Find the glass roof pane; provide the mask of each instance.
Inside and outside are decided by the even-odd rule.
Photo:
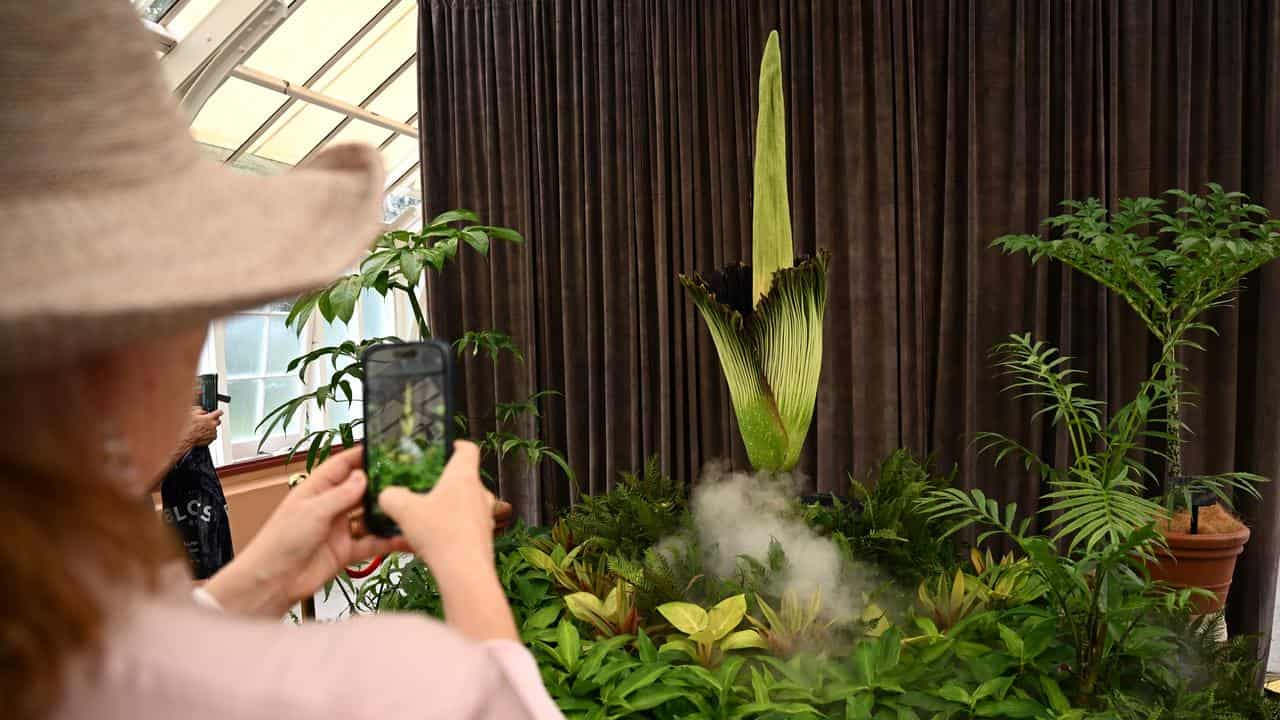
[[[407,1],[400,4],[338,62],[311,86],[316,91],[355,104],[361,103],[377,86],[388,78],[405,61],[417,53],[417,6],[415,2]]]
[[[388,181],[393,181],[407,169],[409,165],[418,160],[419,156],[419,149],[418,140],[401,135],[382,151],[384,165],[391,176]]]
[[[358,105],[408,59],[416,54],[417,30],[417,4],[412,0],[403,0],[311,87],[318,92]],[[249,151],[266,159],[292,164],[302,159],[338,125],[344,115],[304,103],[296,103],[263,134]],[[403,120],[416,110],[416,68],[409,68],[376,99],[388,118]],[[311,23],[325,20],[324,13],[312,14],[306,12],[314,4],[321,11],[327,7],[325,0],[308,0],[282,28],[293,22],[303,23],[290,32],[306,34]],[[303,64],[290,70],[281,63],[273,69],[308,74]],[[345,31],[346,36],[339,45],[357,31],[361,21],[356,20]],[[280,51],[273,49],[263,57],[272,62],[283,63],[277,56]],[[323,63],[331,53],[320,53],[325,57],[310,60],[317,66]],[[258,67],[252,58],[246,65],[273,74],[268,69]],[[362,0],[363,5],[382,7],[377,1]],[[291,44],[306,43],[303,39],[296,37]],[[364,16],[366,20],[376,12],[376,7]],[[388,134],[382,133],[375,142],[380,143]]]
[[[360,120],[353,120],[331,140],[331,144],[350,142],[362,142],[378,146],[390,136],[393,132]]]
[[[367,106],[369,110],[385,117],[398,121],[403,122],[415,113],[418,107],[418,97],[417,64],[415,61],[389,85]]]
[[[246,140],[286,99],[283,95],[236,78],[228,78],[224,83],[210,98],[193,121],[191,131],[196,141],[233,150]]]
[[[297,109],[297,112],[288,113],[275,123],[251,148],[251,152],[265,158],[289,164],[296,164],[312,150],[346,116],[321,107],[299,102],[290,111]]]
[[[207,17],[220,0],[192,0],[184,6],[165,23],[166,28],[177,37],[183,38],[202,21]]]
[[[296,84],[303,84],[365,24],[385,5],[387,0],[308,0],[294,11],[247,60],[246,65]]]
[[[246,153],[230,163],[231,167],[260,175],[273,175],[282,173],[290,169],[290,166],[274,161],[262,158],[252,154]]]
[[[142,17],[153,22],[158,22],[172,6],[176,4],[179,0],[134,0],[134,5],[139,11]]]

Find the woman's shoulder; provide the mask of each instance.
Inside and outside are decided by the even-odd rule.
[[[173,599],[155,599],[133,604],[108,633],[96,672],[82,672],[74,679],[64,717],[123,716],[142,719],[166,717],[207,718],[271,717],[281,720],[324,717],[363,718],[409,717],[424,718],[526,718],[518,680],[512,683],[512,666],[523,662],[521,647],[473,643],[439,622],[421,616],[383,615],[299,626],[230,616]]]

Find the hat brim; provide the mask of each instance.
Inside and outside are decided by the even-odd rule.
[[[238,172],[204,159],[156,183],[104,189],[87,195],[34,195],[0,200],[0,226],[7,237],[0,252],[0,372],[9,372],[33,361],[41,363],[199,326],[218,316],[318,287],[349,271],[380,231],[385,176],[379,154],[373,147],[352,144],[329,147],[304,166],[278,176],[265,177]]]

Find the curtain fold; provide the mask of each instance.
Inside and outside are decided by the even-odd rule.
[[[832,250],[821,393],[800,468],[812,489],[839,491],[897,446],[934,454],[940,467],[959,466],[961,482],[1033,510],[1040,488],[1016,467],[991,468],[970,443],[976,431],[1006,431],[1048,454],[1066,451],[1049,428],[1028,422],[1034,407],[1004,396],[986,351],[1011,332],[1033,332],[1075,357],[1094,393],[1115,408],[1131,398],[1154,358],[1153,343],[1126,305],[1080,275],[987,248],[999,234],[1031,231],[1065,199],[1098,196],[1105,200],[1218,181],[1280,211],[1280,18],[1264,0],[1086,1],[683,0],[420,0],[423,185],[428,210],[464,206],[525,233],[527,247],[496,248],[489,260],[465,256],[459,271],[431,278],[431,311],[437,332],[449,338],[478,327],[508,331],[527,353],[494,372],[468,360],[464,406],[476,410],[547,387],[565,394],[546,402],[541,437],[567,453],[587,492],[600,491],[655,452],[665,468],[691,482],[711,458],[746,464],[713,345],[675,275],[750,258],[751,177],[757,67],[768,31],[781,31],[794,237],[797,253]],[[1187,418],[1195,434],[1185,455],[1188,471],[1248,470],[1280,477],[1280,329],[1267,315],[1280,305],[1280,267],[1251,276],[1239,307],[1213,317],[1222,334],[1206,340],[1210,352],[1186,357],[1200,397]],[[1242,508],[1254,528],[1233,589],[1230,619],[1235,631],[1269,631],[1280,543],[1280,491],[1271,483],[1263,501]],[[502,467],[502,491],[528,520],[543,521],[572,495],[557,471]]]

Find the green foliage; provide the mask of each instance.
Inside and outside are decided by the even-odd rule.
[[[1067,543],[1069,553],[1079,548],[1087,552],[1120,542],[1139,528],[1166,517],[1160,505],[1144,497],[1143,477],[1152,473],[1141,461],[1143,454],[1150,454],[1143,440],[1166,437],[1164,433],[1147,429],[1152,412],[1162,408],[1167,396],[1161,384],[1144,382],[1136,397],[1108,419],[1103,416],[1102,402],[1083,397],[1079,371],[1069,367],[1069,358],[1028,335],[1014,335],[993,350],[997,366],[1012,379],[1006,391],[1043,403],[1031,418],[1046,417],[1069,438],[1067,461],[1058,467],[1007,436],[994,433],[979,434],[982,452],[994,452],[996,466],[1009,457],[1019,458],[1025,467],[1047,481],[1051,490],[1042,497],[1050,502],[1039,511],[1049,517],[1047,528],[1054,530],[1053,541]],[[937,518],[966,517],[954,530],[978,520],[972,505],[980,504],[983,512],[999,514],[995,504],[975,489],[971,494],[953,488],[932,494]]]
[[[957,551],[954,540],[945,532],[946,524],[935,520],[919,506],[919,499],[931,492],[950,487],[955,475],[939,476],[931,474],[929,461],[920,462],[909,450],[901,449],[894,452],[879,465],[875,478],[862,482],[850,477],[853,505],[836,499],[832,508],[813,506],[806,510],[809,521],[825,531],[838,533],[842,536],[852,558],[876,563],[897,580],[909,584],[918,583],[922,578],[949,570],[956,565]]]
[[[460,356],[467,355],[476,356],[483,353],[496,363],[502,354],[506,353],[520,361],[524,360],[523,354],[519,348],[507,334],[493,330],[467,330],[462,337],[455,341],[454,345]]]
[[[779,607],[776,611],[763,597],[756,595],[756,604],[763,620],[747,615],[748,622],[755,627],[773,655],[784,658],[790,657],[802,650],[819,650],[831,639],[832,620],[822,618],[823,604],[821,588],[810,594],[806,601],[793,589],[784,590]]]
[[[1034,263],[1044,257],[1062,262],[1111,289],[1133,309],[1161,345],[1161,355],[1152,371],[1152,382],[1160,384],[1169,401],[1170,477],[1180,476],[1182,431],[1180,409],[1185,395],[1178,352],[1184,349],[1204,349],[1193,337],[1196,332],[1215,330],[1201,319],[1210,309],[1231,304],[1245,276],[1280,255],[1280,221],[1270,218],[1266,208],[1252,203],[1244,193],[1226,191],[1218,184],[1208,184],[1206,193],[1195,195],[1179,189],[1165,192],[1177,207],[1169,208],[1166,199],[1143,197],[1121,199],[1110,214],[1097,198],[1062,203],[1067,212],[1043,221],[1056,237],[1048,238],[1035,235],[1006,235],[992,243],[1008,253],[1026,252]],[[1224,499],[1229,499],[1230,482],[1237,489],[1251,488],[1259,478],[1236,473],[1229,477],[1205,477],[1198,482]]]
[[[606,596],[614,584],[614,576],[608,572],[607,558],[602,556],[593,562],[580,557],[587,545],[580,545],[569,551],[560,546],[541,543],[543,547],[537,547],[532,544],[520,547],[518,551],[529,564],[547,574],[559,588],[567,592],[584,592],[600,597]]]
[[[608,638],[620,635],[632,635],[639,629],[642,618],[635,601],[635,588],[623,580],[618,580],[604,599],[588,592],[576,592],[565,597],[566,606],[573,617],[592,626],[600,637]]]
[[[822,360],[822,327],[826,298],[826,252],[794,262],[786,182],[785,112],[777,31],[769,35],[760,67],[753,206],[752,266],[731,265],[705,279],[697,274],[679,277],[710,330],[728,385],[743,442],[752,465],[759,470],[788,471],[796,467],[812,418]]]
[[[1168,388],[1160,382],[1144,382],[1136,398],[1108,418],[1101,403],[1082,396],[1079,375],[1057,351],[1026,336],[1015,336],[995,350],[999,366],[1014,379],[1009,389],[1042,404],[1035,417],[1045,416],[1070,439],[1066,462],[1057,466],[1009,438],[994,434],[982,434],[983,451],[994,451],[996,464],[1010,456],[1019,458],[1033,475],[1047,482],[1050,491],[1043,494],[1046,536],[1031,532],[1032,518],[1020,518],[1015,504],[1001,505],[981,491],[950,488],[933,491],[920,501],[921,508],[952,525],[950,532],[973,524],[983,529],[978,542],[998,533],[1014,544],[1026,560],[993,563],[989,557],[975,554],[972,563],[989,582],[972,596],[986,604],[995,592],[1004,605],[1044,600],[1072,657],[1063,684],[1075,707],[1099,710],[1103,697],[1146,687],[1166,692],[1177,685],[1175,655],[1179,648],[1177,633],[1152,621],[1154,617],[1187,613],[1194,591],[1156,588],[1147,577],[1144,562],[1163,541],[1154,524],[1165,515],[1162,507],[1142,496],[1144,440],[1164,437],[1147,429],[1150,413],[1168,399]],[[974,584],[958,573],[943,608],[975,611],[958,601]],[[968,621],[960,617],[952,628]]]
[[[961,570],[957,569],[952,578],[945,574],[938,575],[932,582],[926,580],[920,584],[917,591],[917,602],[920,609],[929,620],[938,628],[943,631],[953,628],[965,619],[975,613],[986,609],[987,598],[976,580],[968,576]]]
[[[418,294],[425,269],[441,272],[456,258],[462,245],[487,257],[493,240],[517,244],[524,242],[522,236],[512,229],[480,224],[476,215],[468,210],[449,210],[434,217],[417,233],[401,229],[381,235],[361,263],[357,271],[296,299],[285,322],[299,334],[317,313],[326,322],[349,322],[364,291],[372,289],[385,298],[397,292],[408,300],[420,338],[432,337]],[[315,390],[289,400],[268,412],[256,429],[262,434],[259,450],[276,429],[288,427],[312,406],[322,410],[331,402],[345,402],[349,407],[354,400],[352,381],[361,382],[364,377],[362,353],[374,344],[401,341],[389,336],[314,349],[292,360],[287,367],[306,384],[309,372],[319,360],[329,361],[330,378],[317,381]],[[532,419],[534,427],[541,416],[537,401],[554,393],[544,390],[512,403],[498,403],[491,417],[481,415],[477,424],[493,425],[476,440],[483,453],[497,457],[499,465],[509,456],[518,455],[525,459],[530,470],[536,470],[545,459],[554,462],[573,482],[573,472],[564,455],[535,437],[513,430],[524,419]],[[289,452],[289,460],[305,446],[307,471],[327,458],[336,442],[347,448],[354,446],[363,420],[357,419],[328,428],[307,429]],[[454,343],[459,356],[484,354],[496,365],[504,352],[521,361],[524,357],[509,335],[491,330],[469,330]],[[460,416],[457,435],[466,437],[473,424]]]
[[[719,666],[728,652],[742,649],[768,647],[758,631],[749,629],[737,630],[746,615],[747,607],[745,596],[735,595],[721,601],[709,609],[705,609],[695,604],[680,602],[667,603],[658,607],[658,611],[683,637],[672,637],[663,647],[681,652],[696,660],[702,667],[713,668]]]
[[[615,488],[610,492],[595,496],[583,496],[563,517],[562,522],[571,539],[592,538],[591,552],[607,553],[618,558],[641,558],[647,549],[680,529],[686,509],[685,491],[682,483],[663,473],[657,456],[650,456],[641,472],[622,474]]]
[[[379,492],[382,488],[395,486],[408,488],[416,492],[425,492],[433,488],[443,472],[445,461],[445,448],[438,444],[428,444],[422,443],[419,454],[414,455],[392,448],[381,446],[369,447],[370,482],[377,478],[374,492]]]
[[[1008,536],[1017,553],[999,557],[972,549],[967,565],[923,582],[935,603],[872,612],[875,625],[832,626],[821,599],[782,589],[780,602],[770,593],[791,567],[783,546],[775,544],[764,559],[741,558],[730,577],[710,577],[700,563],[706,551],[689,532],[687,513],[676,533],[631,560],[594,548],[608,538],[573,536],[563,522],[550,532],[519,527],[497,541],[497,567],[523,638],[537,660],[547,689],[568,718],[671,720],[688,718],[941,719],[1008,718],[1115,720],[1207,717],[1276,719],[1274,706],[1251,684],[1257,661],[1242,642],[1218,647],[1203,624],[1189,619],[1191,592],[1153,588],[1135,551],[1153,542],[1154,529],[1144,525],[1115,543],[1079,544],[1071,551],[1032,531],[1015,508],[964,492],[977,524]],[[366,610],[402,609],[439,615],[443,608],[433,579],[419,561],[398,555],[361,587],[356,601]],[[671,489],[653,473],[629,484]],[[660,584],[673,599],[645,609]],[[924,511],[938,495],[953,492],[944,487],[918,501]],[[950,603],[958,583],[960,601],[949,609],[938,604]],[[969,517],[942,518],[944,528]]]

